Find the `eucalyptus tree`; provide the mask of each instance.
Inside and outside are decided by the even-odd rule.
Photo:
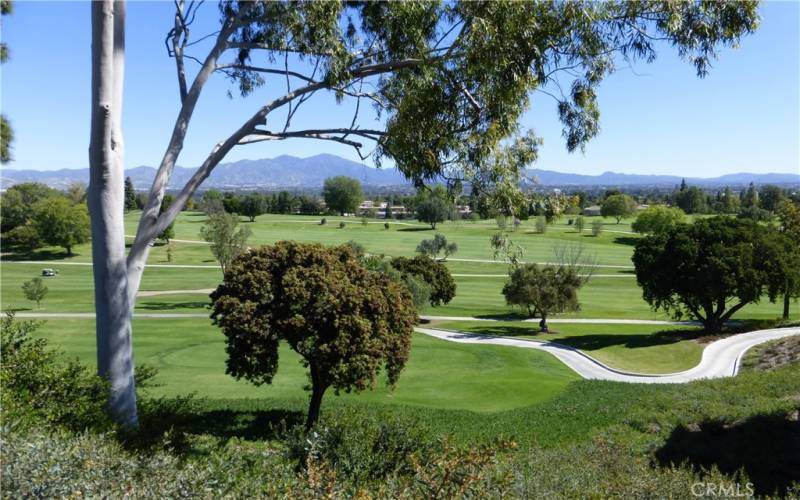
[[[130,355],[99,347],[109,341],[129,354],[131,308],[153,240],[173,221],[184,204],[232,149],[264,141],[295,139],[333,141],[355,148],[363,158],[371,153],[377,165],[389,158],[417,186],[438,177],[450,180],[470,179],[477,187],[497,176],[491,158],[497,146],[518,132],[518,120],[528,107],[531,92],[541,90],[554,96],[569,151],[580,149],[600,131],[596,88],[620,61],[654,60],[657,41],[664,41],[695,66],[698,76],[704,76],[719,46],[733,45],[758,26],[757,2],[346,2],[222,2],[219,7],[220,29],[206,38],[191,31],[201,3],[177,0],[173,26],[165,39],[169,55],[174,58],[180,107],[165,151],[152,184],[126,261],[122,220],[124,198],[118,114],[121,102],[124,2],[105,0],[93,4],[93,66],[92,191],[90,199],[95,228],[95,262],[99,367],[112,378],[111,409],[123,420],[135,422]],[[161,203],[204,87],[215,73],[229,77],[243,97],[264,86],[279,92],[278,98],[254,104],[253,114],[213,146],[205,160],[177,194],[174,205],[162,212]],[[341,114],[339,123],[320,122],[315,128],[297,128],[295,118],[312,96],[326,94],[339,102],[352,101],[353,116]],[[379,118],[373,128],[361,127],[358,114],[369,104]]]
[[[5,115],[0,115],[0,163],[7,163],[12,160],[11,153],[11,144],[14,138],[13,130],[9,121]],[[0,0],[0,19],[4,16],[13,13],[13,4],[11,0]],[[0,63],[5,63],[9,57],[9,51],[6,43],[0,41]]]

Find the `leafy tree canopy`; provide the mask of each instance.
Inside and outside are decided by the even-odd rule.
[[[615,194],[607,197],[601,206],[601,214],[605,217],[614,217],[618,224],[622,218],[630,217],[635,213],[636,203],[629,195],[621,194]]]
[[[201,229],[200,234],[210,245],[210,250],[220,264],[224,274],[233,260],[247,250],[246,242],[252,232],[249,227],[238,227],[239,221],[237,215],[227,213],[224,211],[210,214],[207,221]]]
[[[211,295],[213,303],[212,319],[222,330],[226,338],[227,372],[237,378],[244,378],[258,385],[271,382],[278,367],[278,344],[283,340],[301,356],[302,363],[309,371],[312,393],[306,427],[311,427],[317,420],[323,393],[330,387],[338,391],[361,391],[374,386],[379,370],[383,368],[391,385],[396,382],[409,356],[413,328],[417,317],[408,292],[385,275],[366,270],[347,246],[333,247],[284,241],[252,250],[236,259],[225,274],[225,280]]]
[[[667,207],[663,205],[654,205],[647,208],[638,214],[636,219],[631,226],[633,230],[639,233],[660,233],[665,232],[680,223],[686,222],[686,215],[680,208],[672,207]]]
[[[444,200],[435,196],[428,196],[418,203],[416,207],[416,214],[419,221],[430,224],[432,229],[436,229],[437,224],[445,221],[451,213],[451,206]]]
[[[72,248],[76,245],[88,242],[90,238],[90,224],[88,210],[84,204],[73,204],[64,197],[55,197],[41,200],[33,208],[33,219],[36,229],[44,242],[48,244],[65,248],[68,255],[72,255]]]
[[[439,253],[444,253],[442,260],[446,260],[448,256],[455,254],[458,249],[457,243],[449,243],[444,235],[440,234],[436,234],[434,238],[421,241],[417,246],[416,251],[433,259],[438,259]]]
[[[548,331],[547,318],[552,314],[578,310],[580,306],[577,293],[585,281],[574,269],[568,266],[541,266],[532,263],[513,267],[510,273],[510,278],[502,290],[508,304],[520,306],[526,308],[530,316],[537,314],[542,318],[540,324],[542,331]]]
[[[418,184],[441,177],[492,178],[498,144],[517,133],[517,121],[528,107],[530,91],[560,83],[568,92],[556,98],[568,150],[580,149],[600,131],[596,89],[605,77],[615,71],[617,61],[654,60],[656,40],[664,40],[695,66],[698,76],[705,76],[718,47],[738,44],[740,37],[757,29],[757,2],[575,2],[390,2],[222,3],[222,10],[227,19],[241,19],[229,46],[238,50],[234,61],[222,68],[238,85],[243,96],[268,83],[270,74],[285,75],[283,70],[265,64],[295,52],[311,59],[313,71],[289,75],[305,85],[290,100],[321,88],[333,91],[338,99],[366,97],[386,121],[386,130],[342,129],[295,131],[258,130],[260,137],[279,139],[298,137],[333,140],[361,148],[353,138],[377,141],[377,158],[392,158],[399,169]],[[375,92],[364,92],[366,80]]]
[[[638,283],[643,288],[643,298],[655,309],[661,309],[679,318],[687,315],[702,322],[708,331],[717,332],[733,314],[748,303],[758,302],[767,289],[770,277],[766,268],[765,229],[751,221],[719,216],[698,220],[692,224],[680,224],[665,233],[645,237],[637,243],[633,257]]]
[[[430,302],[432,306],[438,306],[450,302],[455,295],[456,289],[456,284],[445,264],[424,255],[420,255],[413,258],[399,257],[392,259],[391,264],[397,270],[417,276],[431,287]]]
[[[323,189],[323,196],[328,209],[338,212],[342,215],[346,213],[355,213],[363,199],[363,195],[360,183],[357,179],[344,176],[336,176],[325,179]]]

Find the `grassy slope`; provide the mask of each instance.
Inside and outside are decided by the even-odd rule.
[[[704,346],[690,339],[699,332],[692,327],[669,327],[646,325],[596,325],[574,324],[551,324],[551,334],[536,334],[538,327],[537,323],[499,322],[438,321],[433,323],[433,327],[447,330],[462,331],[491,335],[511,336],[553,341],[580,349],[602,362],[614,368],[641,373],[668,373],[686,370],[699,363]]]
[[[381,380],[374,392],[345,395],[340,399],[358,401],[492,412],[527,406],[551,397],[579,378],[549,354],[504,347],[456,345],[416,334],[410,360],[394,391],[389,391]],[[285,346],[281,349],[279,370],[272,384],[258,388],[244,381],[236,381],[225,373],[224,339],[219,330],[203,320],[171,319],[139,319],[134,324],[134,345],[137,364],[146,363],[159,369],[155,382],[162,385],[152,390],[155,395],[177,396],[196,391],[197,396],[215,398],[274,398],[288,400],[306,398],[303,386],[308,382],[298,356]],[[70,357],[77,357],[89,364],[94,364],[94,342],[92,320],[50,320],[39,330]],[[332,391],[327,396],[328,400],[336,399]]]

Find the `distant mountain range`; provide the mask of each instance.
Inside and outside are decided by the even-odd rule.
[[[321,187],[326,177],[344,175],[359,179],[363,185],[371,187],[406,186],[410,184],[395,167],[377,169],[333,155],[321,154],[312,157],[302,158],[285,155],[271,159],[243,160],[218,165],[202,187],[234,190],[253,189],[313,189]],[[530,168],[528,174],[538,179],[539,186],[672,186],[681,183],[681,176],[627,174],[608,172],[598,175],[582,175]],[[56,188],[64,188],[74,182],[88,183],[89,168],[46,171],[5,169],[0,170],[0,183],[4,187],[23,182],[40,182]],[[685,178],[688,184],[706,186],[760,184],[787,184],[800,185],[800,174],[766,174],[738,173],[712,178]],[[126,170],[126,174],[132,178],[135,188],[141,190],[148,189],[155,175],[156,169],[147,165]],[[194,172],[196,168],[176,167],[169,184],[169,189],[179,189]]]

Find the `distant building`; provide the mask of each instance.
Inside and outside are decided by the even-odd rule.
[[[601,207],[597,205],[595,205],[584,208],[582,213],[586,216],[601,216]]]

